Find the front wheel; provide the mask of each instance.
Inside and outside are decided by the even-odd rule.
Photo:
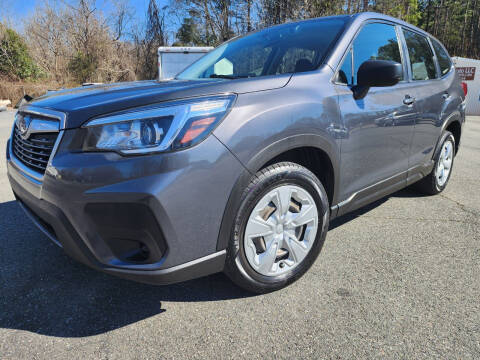
[[[302,276],[316,259],[323,245],[328,228],[329,206],[327,195],[321,183],[314,174],[307,169],[295,163],[283,162],[265,168],[256,174],[244,192],[232,231],[232,236],[227,251],[225,272],[237,285],[251,292],[264,293],[276,290],[286,286]]]
[[[430,195],[435,195],[441,192],[446,188],[452,172],[455,155],[455,139],[452,133],[446,130],[442,135],[440,142],[441,146],[437,151],[434,158],[434,166],[432,172],[423,179],[417,183],[416,188],[423,192]]]

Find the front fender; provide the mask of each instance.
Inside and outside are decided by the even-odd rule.
[[[323,151],[328,155],[331,161],[334,173],[334,179],[335,183],[334,187],[333,204],[337,204],[337,191],[339,184],[339,154],[331,143],[325,138],[319,135],[311,134],[299,134],[276,141],[260,151],[248,161],[244,164],[245,169],[238,178],[233,188],[227,203],[220,228],[217,246],[218,251],[225,249],[228,245],[232,229],[237,211],[241,204],[243,192],[250,182],[255,173],[259,171],[265,164],[279,155],[290,150],[302,147],[313,147]]]
[[[225,145],[244,166],[245,170],[238,178],[233,188],[225,210],[219,235],[217,249],[225,249],[228,243],[234,219],[242,197],[242,193],[251,180],[251,177],[267,163],[279,155],[295,148],[310,147],[319,149],[328,155],[333,168],[335,182],[333,200],[333,205],[337,203],[338,179],[342,133],[335,130],[342,128],[337,95],[329,81],[332,74],[331,69],[324,67],[314,72],[294,74],[286,87],[279,89],[239,95],[234,107],[227,117],[212,133]]]

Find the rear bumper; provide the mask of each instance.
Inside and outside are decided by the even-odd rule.
[[[63,248],[68,255],[92,268],[117,276],[146,283],[163,285],[199,277],[222,271],[226,254],[225,249],[217,249],[219,228],[228,198],[238,175],[245,169],[213,135],[196,147],[181,152],[151,156],[127,158],[114,154],[74,154],[68,151],[69,134],[67,130],[59,148],[41,183],[25,176],[7,152],[7,165],[9,181],[17,199],[28,216],[50,239]],[[132,239],[147,247],[148,256],[139,260],[123,256],[124,250],[129,248],[118,243],[132,243]]]

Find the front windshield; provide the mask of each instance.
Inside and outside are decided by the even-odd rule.
[[[316,69],[320,64],[330,47],[344,28],[347,17],[334,17],[281,25],[259,31],[223,44],[209,53],[177,75],[176,79],[189,80],[200,79],[223,78],[231,79],[310,71]]]

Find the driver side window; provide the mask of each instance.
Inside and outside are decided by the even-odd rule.
[[[346,56],[337,76],[337,82],[352,85],[356,85],[358,70],[362,63],[368,60],[389,60],[402,63],[398,38],[394,26],[382,23],[371,23],[364,26],[361,30],[359,34],[355,39],[352,46],[351,53]]]

